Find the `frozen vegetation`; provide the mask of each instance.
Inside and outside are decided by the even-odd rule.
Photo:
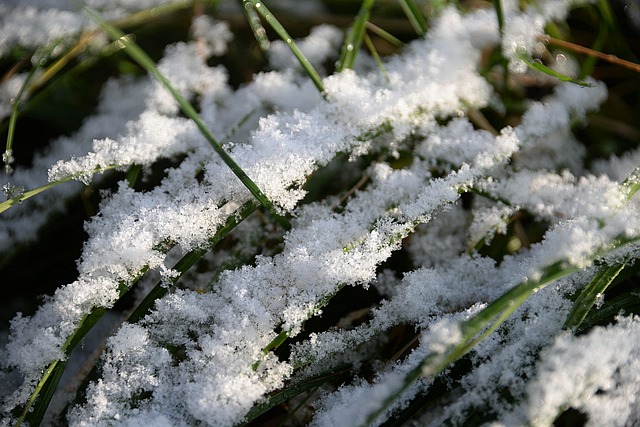
[[[411,414],[407,425],[549,425],[568,408],[580,412],[588,426],[629,426],[640,422],[640,319],[614,303],[603,305],[602,294],[619,273],[633,268],[640,237],[640,205],[636,196],[640,150],[585,163],[585,147],[572,132],[607,100],[607,86],[587,76],[580,82],[559,81],[575,76],[579,66],[571,57],[548,64],[562,79],[531,70],[526,63],[546,48],[540,41],[548,22],[562,22],[576,3],[567,0],[503,1],[501,26],[494,7],[463,9],[446,5],[431,18],[426,32],[377,64],[363,49],[352,65],[331,69],[345,41],[345,30],[323,23],[296,44],[321,77],[315,83],[284,41],[272,39],[267,54],[270,67],[236,89],[228,81],[228,71],[208,60],[225,55],[234,34],[218,14],[240,13],[239,2],[224,2],[193,18],[190,40],[168,45],[156,67],[178,93],[195,106],[201,121],[270,203],[262,204],[211,146],[192,117],[154,76],[114,76],[104,85],[97,109],[73,135],[56,138],[29,163],[0,177],[7,197],[0,218],[0,251],[38,239],[37,230],[86,184],[99,185],[111,172],[140,168],[145,179],[160,159],[172,161],[157,185],[143,191],[125,179],[102,195],[98,213],[85,223],[86,239],[77,265],[78,279],[58,288],[31,316],[15,315],[0,354],[2,426],[40,422],[78,426],[231,426],[244,423],[286,400],[293,413],[290,423],[323,426],[378,425]],[[76,2],[8,1],[0,5],[0,56],[17,47],[44,49],[58,43],[61,56],[82,35],[100,27]],[[61,387],[46,414],[47,402],[73,348],[98,319],[131,288],[141,309],[131,313],[110,312],[94,329],[109,331],[94,378],[82,386],[84,398]],[[539,99],[524,100],[518,120],[497,130],[478,119],[481,110],[504,112],[507,108],[490,73],[537,79],[551,91]],[[305,324],[334,310],[333,302],[352,286],[375,295],[368,307],[347,310],[338,325],[308,332]],[[160,1],[86,1],[114,24]],[[0,115],[6,119],[27,76],[25,71],[0,82]],[[512,230],[522,216],[543,229],[532,242]],[[414,337],[396,356],[384,353],[401,327]],[[609,325],[586,327],[585,319],[601,310],[612,310]],[[505,62],[483,70],[489,51],[501,52]],[[498,257],[489,250],[504,235],[511,237]],[[110,45],[107,36],[93,36],[94,50]],[[321,13],[322,4],[307,1],[303,13]],[[263,3],[244,2],[250,12],[262,13]],[[28,192],[48,183],[56,184],[31,198]],[[125,51],[132,42],[126,37],[112,45]],[[325,187],[310,197],[310,182]],[[275,1],[266,4],[285,8],[293,2]],[[344,52],[358,51],[358,45],[345,43]],[[401,267],[392,262],[398,253],[405,260]],[[11,151],[3,157],[11,170]]]

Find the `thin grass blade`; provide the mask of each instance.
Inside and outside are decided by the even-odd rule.
[[[372,10],[376,2],[375,0],[364,0],[351,28],[348,31],[342,47],[340,57],[336,66],[336,71],[339,72],[345,69],[352,69],[355,63],[355,60],[362,44],[366,28],[366,24],[371,16]]]
[[[212,248],[231,232],[231,231],[259,207],[255,201],[250,201],[237,210],[235,214],[229,217],[225,223],[208,242],[206,247],[193,250],[184,255],[176,264],[173,269],[179,272],[179,275],[171,278],[169,285],[175,285],[186,272]],[[168,292],[169,288],[166,283],[157,283],[129,317],[127,321],[131,323],[139,322],[150,310],[156,300],[162,297]]]
[[[244,3],[249,3],[267,22],[276,32],[281,39],[287,44],[292,52],[298,60],[305,71],[314,83],[320,93],[324,96],[325,89],[319,74],[299,48],[292,38],[286,30],[262,1],[256,0],[245,0]]]
[[[558,72],[543,64],[536,61],[528,54],[522,54],[522,53],[517,56],[526,63],[528,67],[534,70],[538,71],[555,78],[562,82],[569,82],[584,87],[594,87],[594,85],[585,81],[573,78]]]
[[[427,31],[428,26],[424,17],[418,8],[415,4],[413,0],[400,0],[400,4],[405,14],[409,20],[412,26],[416,32],[419,36],[423,36]]]
[[[196,125],[202,134],[225,163],[255,197],[278,221],[286,229],[291,229],[288,220],[277,213],[273,204],[268,198],[245,172],[225,150],[204,123],[194,108],[173,86],[170,82],[157,68],[149,56],[128,36],[118,29],[108,23],[95,11],[89,8],[84,8],[87,12],[114,41],[119,40],[123,45],[123,49],[127,54],[152,75],[169,91],[184,112]]]
[[[601,269],[587,286],[581,290],[564,325],[564,329],[568,330],[575,333],[599,298],[623,269],[625,265],[622,263],[610,266],[606,266]]]

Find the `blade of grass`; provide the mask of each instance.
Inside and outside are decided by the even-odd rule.
[[[266,31],[262,24],[261,20],[252,3],[248,2],[243,2],[243,9],[245,13],[247,21],[258,44],[258,46],[263,53],[268,51],[270,47],[270,42],[267,36]]]
[[[299,48],[287,31],[280,23],[262,1],[256,0],[244,0],[244,3],[250,3],[255,9],[267,22],[276,32],[281,39],[287,44],[292,52],[298,60],[305,71],[324,98],[325,90],[321,78],[319,74]]]
[[[86,13],[114,40],[120,40],[123,45],[123,50],[134,60],[158,80],[171,94],[187,117],[191,119],[216,152],[230,169],[253,195],[275,218],[287,230],[291,228],[288,220],[277,213],[273,204],[269,199],[225,150],[204,123],[194,108],[173,86],[170,82],[157,68],[152,60],[143,50],[121,31],[109,24],[93,9],[85,7]]]
[[[399,39],[390,33],[369,21],[367,21],[366,24],[367,29],[380,37],[396,47],[400,48],[404,46],[404,43]]]
[[[385,411],[416,381],[421,378],[432,378],[439,374],[454,362],[466,354],[477,344],[498,328],[518,307],[532,295],[553,282],[581,270],[578,266],[568,265],[561,260],[544,268],[539,280],[527,280],[523,281],[494,301],[473,317],[459,325],[463,336],[458,343],[442,353],[430,354],[415,368],[406,375],[403,382],[375,411],[371,412],[367,419],[366,426],[374,421]],[[616,241],[612,248],[602,251],[591,259],[597,259],[626,245],[637,242],[640,238],[620,239]]]
[[[376,2],[375,0],[364,0],[359,11],[354,20],[354,22],[348,31],[342,47],[339,59],[336,64],[336,71],[340,72],[346,69],[352,69],[355,63],[355,60],[362,44],[366,28],[366,24],[371,16],[372,10]]]
[[[594,49],[589,48],[566,41],[547,36],[543,38],[544,42],[558,46],[575,52],[580,53],[618,65],[636,72],[640,72],[640,64],[625,60],[611,54],[606,54]]]
[[[17,194],[9,196],[4,202],[0,203],[0,213],[4,212],[15,205],[19,204],[28,199],[40,193],[60,184],[80,178],[80,175],[76,174],[77,175],[71,175],[56,181],[50,182],[42,186],[26,191],[18,191],[12,190]],[[93,170],[92,174],[102,173],[119,167],[119,165],[108,165],[110,166],[100,167]]]
[[[32,67],[24,82],[20,88],[17,95],[12,101],[12,109],[9,120],[7,140],[4,153],[2,157],[5,164],[5,173],[9,176],[12,172],[13,154],[13,143],[15,132],[15,128],[19,111],[20,102],[28,87],[31,86],[38,70],[42,68],[50,58],[58,46],[61,44],[62,40],[57,40],[45,48],[36,50],[36,51],[31,59]]]
[[[179,275],[172,277],[168,283],[161,283],[156,284],[143,300],[136,308],[126,321],[133,323],[137,322],[143,318],[151,309],[155,301],[165,295],[171,286],[176,284],[186,272],[212,248],[232,231],[239,224],[258,208],[258,204],[253,201],[249,201],[239,208],[234,215],[230,216],[222,227],[218,229],[214,236],[210,239],[205,247],[199,248],[191,251],[184,255],[175,265],[172,269],[179,272]]]
[[[49,183],[37,188],[23,192],[19,192],[17,196],[10,197],[5,201],[0,204],[0,214],[15,205],[19,204],[28,199],[52,187],[57,185],[71,180],[72,178],[66,179]]]
[[[403,11],[409,20],[412,26],[418,35],[422,37],[427,31],[427,25],[426,21],[424,17],[418,8],[415,4],[413,0],[400,0],[400,4]]]
[[[584,81],[572,78],[568,76],[558,72],[552,69],[545,65],[535,61],[528,53],[524,54],[521,53],[517,56],[526,63],[528,67],[535,70],[555,78],[563,82],[568,82],[576,84],[583,87],[593,87],[594,85]]]
[[[377,51],[370,37],[365,33],[364,36],[364,41],[376,63],[378,67],[387,80],[389,82],[389,78],[387,74],[383,64]]]
[[[601,267],[589,284],[579,291],[578,295],[563,327],[573,333],[577,332],[586,317],[600,296],[603,294],[613,281],[626,266],[625,263],[617,263],[617,264]],[[622,185],[627,191],[627,200],[630,200],[640,187],[640,168],[636,168],[629,176]]]
[[[278,392],[269,396],[268,400],[253,407],[245,416],[245,422],[241,425],[245,426],[258,417],[273,408],[308,390],[319,387],[331,379],[347,373],[350,369],[350,365],[342,365],[324,372],[315,376],[299,382],[281,390]]]
[[[596,325],[601,324],[613,318],[622,311],[629,313],[637,313],[640,309],[640,292],[630,292],[606,301],[604,303],[599,309],[590,311],[581,324],[577,328],[576,333],[580,333],[585,331]]]
[[[25,420],[31,426],[38,426],[41,422],[64,371],[66,366],[66,360],[70,355],[75,346],[81,341],[102,316],[106,313],[107,309],[103,307],[94,307],[91,311],[83,316],[79,323],[79,325],[67,339],[61,349],[65,357],[61,359],[53,361],[44,372],[39,382],[22,410],[15,427],[20,426]],[[121,283],[119,287],[119,296],[124,295],[139,279],[147,271],[144,268],[137,277],[128,284]]]
[[[64,370],[66,366],[66,360],[56,360],[49,365],[29,399],[15,427],[19,426],[23,421],[27,421],[29,425],[36,426],[40,424]],[[209,241],[206,247],[194,250],[186,254],[173,268],[180,273],[177,277],[172,277],[170,281],[172,285],[178,282],[188,269],[204,255],[207,251],[221,240],[242,221],[258,208],[258,203],[252,200],[247,203],[237,210],[236,214],[231,216]],[[82,318],[77,329],[68,337],[61,349],[67,358],[76,346],[102,316],[106,313],[107,309],[103,307],[95,307]],[[167,284],[157,284],[129,318],[129,322],[137,321],[143,317],[150,308],[155,300],[163,296],[168,290]],[[147,270],[146,268],[139,272],[138,276],[131,282],[127,284],[121,283],[119,289],[119,297],[121,297],[132,288]],[[164,250],[168,252],[172,245],[168,245]]]
[[[568,330],[573,333],[577,331],[587,315],[598,299],[605,291],[626,265],[622,263],[610,266],[606,266],[600,269],[596,275],[588,285],[580,291],[569,315],[568,316],[564,325],[564,329]]]

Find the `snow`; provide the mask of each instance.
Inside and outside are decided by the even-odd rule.
[[[67,415],[69,425],[237,425],[251,409],[290,382],[303,381],[342,363],[370,363],[375,375],[317,393],[312,426],[365,423],[377,410],[376,426],[407,406],[416,394],[427,392],[433,379],[425,361],[441,358],[465,340],[464,323],[517,284],[538,280],[551,265],[578,271],[536,292],[495,332],[476,345],[468,356],[469,370],[456,382],[459,396],[415,421],[420,425],[465,424],[465,415],[479,406],[490,409],[495,425],[550,425],[566,404],[588,414],[589,425],[627,425],[638,421],[638,318],[619,317],[617,323],[576,337],[561,331],[572,302],[568,297],[596,274],[595,259],[618,262],[635,258],[640,235],[639,207],[621,184],[640,156],[637,152],[594,163],[593,172],[584,167],[584,150],[570,129],[607,99],[606,87],[596,81],[591,89],[558,82],[550,96],[528,104],[520,122],[491,133],[476,128],[466,113],[493,105],[496,93],[478,69],[483,49],[500,44],[495,11],[482,9],[464,14],[451,7],[443,10],[424,38],[410,43],[398,54],[384,60],[388,78],[362,67],[323,77],[324,98],[304,75],[283,42],[272,43],[269,59],[272,67],[238,89],[230,88],[226,69],[206,63],[211,56],[223,55],[233,36],[226,23],[202,15],[193,20],[191,41],[169,45],[157,67],[197,109],[224,147],[283,215],[290,215],[293,228],[286,233],[263,218],[252,217],[231,236],[231,249],[219,247],[204,257],[211,270],[193,269],[136,324],[125,323],[109,339],[102,356],[102,376],[87,387],[87,401],[71,408]],[[150,78],[121,78],[107,82],[97,112],[73,135],[52,141],[48,152],[36,154],[31,166],[2,179],[2,184],[29,188],[70,179],[89,184],[108,169],[124,170],[133,165],[151,166],[161,159],[178,159],[155,188],[137,192],[122,181],[112,192],[103,194],[98,214],[84,225],[88,236],[78,263],[78,278],[45,300],[34,315],[14,317],[1,357],[3,376],[20,375],[23,381],[2,395],[3,424],[12,421],[11,409],[25,403],[47,365],[64,357],[63,346],[92,307],[113,308],[123,285],[129,286],[147,269],[166,280],[179,274],[173,267],[178,256],[192,250],[211,249],[210,240],[251,196],[160,85]],[[15,45],[37,46],[91,27],[84,17],[62,1],[46,5],[33,1],[2,5],[0,54]],[[533,54],[546,22],[566,17],[571,1],[547,0],[521,10],[515,1],[504,1],[505,23],[502,48],[514,72],[525,72],[516,56],[521,49]],[[74,182],[61,184],[2,214],[0,250],[34,238],[38,229],[81,185]],[[303,335],[304,323],[327,308],[327,301],[346,286],[377,289],[382,298],[363,323]],[[518,249],[497,261],[474,250],[479,243],[489,244],[521,210],[547,227],[543,239]],[[325,168],[332,168],[335,181],[366,177],[365,184],[342,199],[337,195],[307,203],[308,181]],[[319,26],[298,44],[314,65],[324,64],[339,50],[342,34],[336,27]],[[379,358],[378,347],[387,332],[400,324],[415,329],[416,347],[386,366]],[[263,351],[281,331],[298,338],[287,358]],[[382,265],[400,250],[410,265],[400,278]],[[119,1],[112,16],[156,4]],[[14,96],[20,75],[0,86],[0,100]],[[471,205],[463,206],[462,193],[478,191]],[[263,247],[268,236],[281,240],[275,249]],[[395,161],[406,151],[414,157],[404,165]],[[57,24],[28,33],[47,19]],[[408,375],[417,372],[425,378],[409,383]],[[23,22],[25,30],[16,28],[8,18]],[[398,397],[385,407],[383,402],[400,391]]]

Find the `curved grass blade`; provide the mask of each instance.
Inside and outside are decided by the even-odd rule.
[[[590,311],[581,324],[576,328],[576,333],[580,333],[587,330],[596,325],[601,324],[613,318],[622,311],[629,313],[638,313],[640,310],[640,292],[637,291],[624,294],[607,301],[597,310]]]
[[[16,96],[12,101],[12,109],[9,120],[7,140],[6,144],[5,151],[2,157],[5,164],[5,173],[10,176],[12,172],[12,166],[13,160],[12,149],[15,132],[15,128],[19,111],[20,102],[25,93],[35,77],[37,71],[43,67],[53,54],[56,49],[62,42],[62,40],[57,40],[45,48],[36,50],[31,59],[32,67],[24,82],[21,86]]]
[[[578,296],[565,323],[564,328],[574,333],[578,331],[584,320],[600,296],[603,294],[613,281],[626,266],[625,262],[602,267],[588,285],[579,291]],[[640,187],[640,168],[636,168],[622,184],[623,188],[627,190],[627,200],[630,200]]]
[[[352,69],[355,63],[356,58],[363,40],[366,29],[366,25],[371,15],[372,10],[375,4],[376,0],[364,0],[351,28],[349,30],[342,46],[340,57],[336,65],[336,71],[340,72],[345,69]]]
[[[39,425],[44,415],[66,366],[66,360],[56,360],[50,364],[23,410],[16,427],[24,421],[28,421],[30,425]],[[203,256],[207,251],[221,240],[242,221],[258,208],[258,203],[252,200],[246,203],[233,215],[226,222],[209,241],[208,247],[194,250],[185,255],[174,267],[180,274],[176,277],[171,278],[171,284],[175,284],[193,264]],[[85,315],[80,322],[79,326],[68,338],[62,349],[67,358],[76,346],[102,316],[106,313],[107,309],[103,307],[94,307],[91,312]],[[166,294],[168,287],[157,284],[129,318],[130,322],[136,321],[142,318],[150,308],[155,300]],[[120,298],[133,287],[146,271],[145,267],[131,283],[125,284],[121,283],[119,291]],[[171,245],[165,249],[169,251]]]
[[[24,191],[22,189],[8,188],[3,189],[5,192],[10,193],[7,200],[1,203],[0,204],[0,213],[4,212],[15,205],[20,204],[24,201],[32,197],[53,187],[66,182],[80,178],[80,174],[74,174],[30,190]],[[119,165],[108,165],[110,166],[101,167],[94,169],[91,173],[93,174],[105,172],[119,167]]]
[[[143,50],[121,31],[108,23],[93,9],[85,7],[85,10],[91,17],[114,41],[119,40],[123,45],[123,49],[127,54],[152,75],[169,91],[187,117],[191,119],[216,152],[231,170],[254,196],[279,222],[287,230],[291,228],[288,220],[277,213],[273,204],[254,182],[224,149],[204,123],[194,108],[173,86],[170,82],[157,68],[152,60]]]
[[[413,0],[400,0],[400,4],[405,14],[409,20],[412,26],[418,35],[422,37],[427,31],[427,25],[426,21],[424,17],[415,4]]]
[[[89,313],[85,314],[81,320],[78,327],[66,340],[61,349],[65,356],[65,359],[55,360],[47,367],[35,389],[24,407],[15,427],[20,426],[24,421],[28,422],[30,426],[38,426],[41,422],[66,367],[66,358],[68,358],[75,347],[101,318],[108,310],[103,307],[94,307]],[[133,286],[146,271],[144,268],[138,276],[129,284],[120,283],[119,296],[121,297]]]
[[[245,4],[249,3],[267,22],[275,30],[278,35],[289,47],[292,52],[298,60],[305,71],[311,79],[319,91],[324,96],[325,90],[320,76],[286,30],[275,17],[262,1],[256,0],[244,0]]]
[[[527,53],[525,54],[519,52],[518,57],[526,63],[528,67],[535,70],[555,78],[562,82],[569,82],[584,87],[594,87],[594,84],[589,83],[582,80],[576,79],[573,78],[558,72],[541,63],[535,61],[531,55]]]

